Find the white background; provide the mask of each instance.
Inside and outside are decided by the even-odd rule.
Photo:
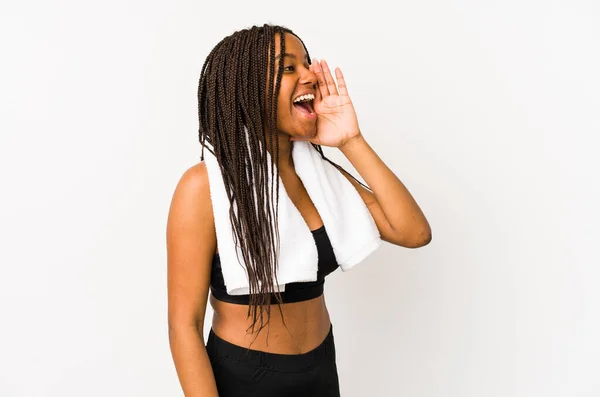
[[[3,1],[0,12],[0,396],[182,396],[169,349],[167,331],[165,225],[170,198],[181,173],[199,160],[196,92],[201,65],[211,48],[224,36],[252,24],[277,23],[293,29],[306,43],[311,55],[343,69],[366,139],[415,196],[433,228],[433,242],[415,251],[387,244],[349,273],[336,272],[326,280],[326,295],[334,326],[342,396],[473,397],[600,396],[600,257],[598,253],[598,134],[600,130],[600,4],[594,1],[374,1],[353,5],[341,0],[321,2],[108,1],[98,2],[66,1]],[[335,148],[325,152],[344,166],[350,166]],[[211,326],[209,308],[205,331]]]

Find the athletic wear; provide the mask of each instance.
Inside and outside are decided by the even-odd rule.
[[[340,391],[336,360],[335,345],[332,324],[330,330],[324,341],[316,348],[306,353],[300,354],[287,354],[271,353],[249,349],[233,344],[218,337],[211,328],[207,341],[206,347],[211,363],[220,397],[340,397]]]
[[[317,280],[312,282],[297,282],[286,284],[285,289],[281,294],[284,303],[296,302],[303,301],[315,298],[323,294],[325,277],[336,270],[339,266],[337,262],[328,236],[324,225],[318,229],[312,231],[318,251],[318,265]],[[249,305],[249,295],[228,295],[225,286],[219,256],[217,253],[212,260],[211,283],[210,288],[214,297],[220,300],[232,303]],[[274,293],[272,296],[272,303],[276,302]]]

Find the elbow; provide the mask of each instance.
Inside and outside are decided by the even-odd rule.
[[[432,233],[430,228],[428,228],[418,233],[415,234],[415,238],[405,247],[410,248],[414,248],[412,249],[423,247],[427,245],[431,242],[432,238]]]
[[[188,321],[177,321],[179,322],[172,321],[168,321],[168,335],[170,339],[185,337],[189,335],[194,335],[199,334],[202,338],[203,332],[203,323],[191,323]]]

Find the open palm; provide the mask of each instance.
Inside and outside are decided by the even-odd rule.
[[[356,113],[348,93],[345,81],[342,72],[338,67],[335,71],[337,82],[337,87],[330,70],[325,60],[320,61],[314,60],[310,67],[317,77],[318,88],[313,105],[315,111],[317,115],[317,133],[313,138],[307,139],[302,139],[317,144],[327,146],[338,147],[342,145],[350,139],[358,135],[360,132]]]

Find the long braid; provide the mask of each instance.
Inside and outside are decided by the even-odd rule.
[[[277,133],[277,103],[283,70],[283,61],[275,70],[275,40],[279,36],[281,53],[285,53],[285,42],[284,33],[292,34],[302,40],[287,28],[266,24],[238,31],[224,38],[211,50],[202,67],[198,89],[199,139],[202,149],[200,158],[203,162],[205,148],[215,156],[222,173],[231,210],[229,214],[235,244],[239,246],[249,279],[249,296],[248,317],[252,317],[252,324],[249,328],[257,335],[269,323],[272,297],[276,300],[283,318],[281,293],[274,291],[277,284],[277,259],[279,255],[278,205],[279,201],[279,143]],[[320,145],[314,145],[323,158],[338,168],[343,169],[325,157]],[[263,311],[267,316],[267,321],[263,323]],[[254,329],[260,319],[259,330]],[[266,149],[271,148],[271,159]]]

